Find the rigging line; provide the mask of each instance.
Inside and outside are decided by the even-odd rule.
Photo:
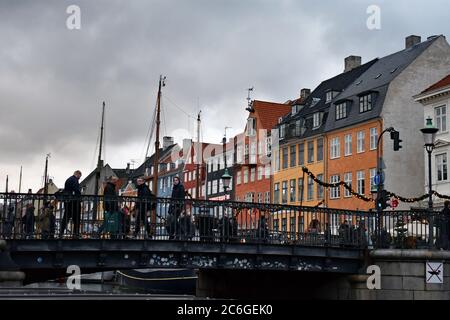
[[[154,108],[151,123],[150,121],[148,130],[144,144],[144,147],[142,151],[141,156],[143,155],[144,151],[145,150],[146,150],[145,155],[144,162],[148,156],[150,146],[154,132],[155,123],[156,115],[156,104]]]
[[[162,101],[160,101],[161,105],[161,109],[163,117],[163,122],[164,136],[167,136],[167,129],[166,114],[165,109],[162,105]],[[162,97],[162,94],[161,95]]]
[[[195,117],[186,112],[183,108],[179,106],[169,98],[166,96],[163,97],[163,98],[168,100],[168,102],[169,102],[179,110],[187,116],[191,118],[195,119]]]

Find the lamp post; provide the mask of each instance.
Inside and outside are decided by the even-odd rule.
[[[227,165],[226,148],[226,129],[228,128],[225,128],[225,134],[223,138],[223,149],[224,165],[225,169],[224,173],[221,178],[223,183],[224,193],[225,191],[225,197],[226,199],[228,188],[229,190],[230,183],[232,178],[228,171]]]
[[[425,128],[421,129],[424,137],[424,146],[428,154],[428,192],[429,198],[428,202],[429,216],[429,242],[430,248],[433,244],[433,222],[432,211],[433,207],[432,194],[432,153],[435,147],[435,142],[436,134],[439,129],[434,127],[430,116],[427,120]]]

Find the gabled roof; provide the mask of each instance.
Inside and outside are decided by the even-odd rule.
[[[326,102],[326,93],[331,90],[333,91],[342,92],[357,78],[372,66],[377,60],[375,59],[351,70],[340,74],[334,77],[324,81],[304,100],[302,104],[304,107],[294,115],[288,114],[281,123],[283,124],[287,124],[300,119],[305,119],[306,130],[299,138],[307,138],[324,132],[325,125],[313,130],[313,114],[317,112],[323,112],[323,116],[322,123],[325,124],[328,117],[328,110],[333,100],[330,102]],[[290,139],[285,139],[282,143],[287,141]]]
[[[448,87],[450,87],[450,74],[444,78],[431,86],[422,92],[421,94],[428,93],[441,89]]]
[[[134,170],[131,176],[132,179],[135,179],[141,176],[145,175],[146,168],[149,168],[153,166],[155,156],[155,152],[142,163],[138,168]],[[164,150],[160,147],[160,161],[168,155],[177,144],[173,144]]]
[[[291,111],[291,106],[287,104],[276,103],[257,100],[253,100],[252,106],[255,111],[255,115],[260,121],[262,125],[262,129],[270,130],[277,125],[279,118],[284,116]]]
[[[400,74],[428,48],[438,37],[433,37],[425,41],[403,50],[379,59],[366,71],[359,76],[348,88],[337,97],[333,102],[339,102],[343,100],[351,101],[350,106],[347,111],[347,118],[336,120],[336,108],[335,103],[332,104],[329,111],[329,116],[325,128],[326,132],[374,119],[380,116],[387,92],[390,83]],[[369,92],[376,92],[375,101],[373,101],[372,110],[364,113],[359,113],[359,96],[363,93]]]

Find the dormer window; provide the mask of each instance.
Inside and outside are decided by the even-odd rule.
[[[279,135],[280,139],[284,139],[285,135],[285,124],[282,124],[279,129],[280,131],[279,130]]]
[[[336,105],[336,120],[338,120],[342,119],[347,118],[347,102],[342,102]]]
[[[334,97],[335,98],[339,93],[339,92],[334,90],[330,90],[326,92],[326,103],[330,103]]]
[[[321,125],[322,116],[322,112],[316,112],[318,113],[314,113],[313,118],[313,129],[316,129],[320,127]]]
[[[367,112],[372,110],[372,93],[371,93],[360,96],[359,99],[360,113],[362,113]]]
[[[281,124],[283,120],[283,117],[279,117],[278,122],[278,124]]]
[[[292,106],[292,110],[291,114],[293,115],[297,114],[298,110],[298,105],[294,105]]]

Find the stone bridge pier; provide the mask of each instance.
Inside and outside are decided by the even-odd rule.
[[[291,271],[285,271],[200,269],[198,277],[197,292],[198,297],[222,298],[303,299],[350,300],[450,300],[450,251],[422,250],[405,250],[387,249],[371,251],[364,267],[359,274],[345,274],[321,272]],[[370,265],[377,265],[380,269],[380,289],[369,290],[367,286],[368,275],[364,269]],[[443,272],[438,276],[443,280],[443,284],[428,284],[427,280],[431,275],[427,273],[426,266],[430,262],[443,263]]]

